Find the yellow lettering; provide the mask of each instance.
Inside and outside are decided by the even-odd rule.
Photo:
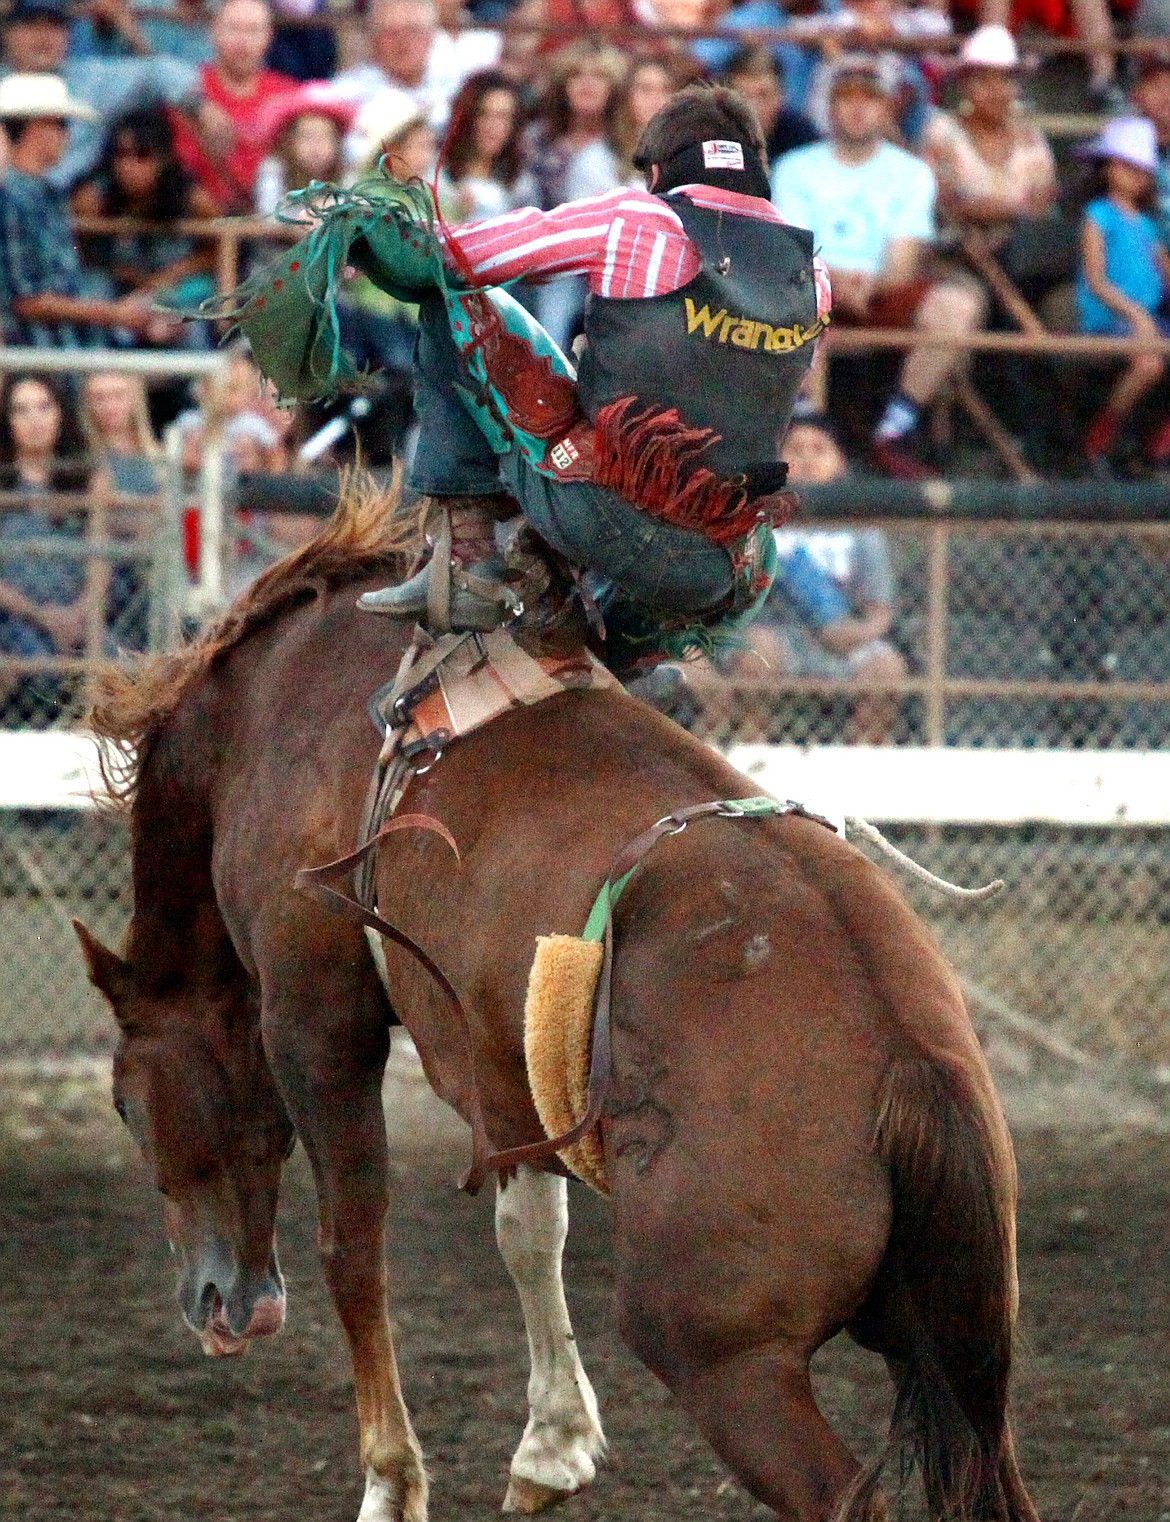
[[[704,337],[709,339],[714,337],[719,326],[727,316],[726,309],[722,309],[712,316],[708,303],[698,310],[692,298],[686,296],[685,301],[687,316],[687,334],[694,333],[701,325]]]
[[[823,321],[807,329],[798,323],[789,328],[772,326],[765,322],[731,314],[724,308],[713,314],[707,303],[698,309],[691,297],[685,297],[688,335],[700,331],[704,338],[724,344],[729,341],[735,347],[772,353],[788,353],[812,341],[825,326]]]

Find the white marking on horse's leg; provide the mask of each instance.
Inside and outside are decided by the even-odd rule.
[[[421,1450],[403,1398],[390,1325],[383,1313],[356,1340],[351,1339],[362,1464],[367,1478],[359,1522],[427,1522],[428,1483]]]
[[[567,1185],[565,1179],[520,1165],[515,1177],[497,1189],[496,1230],[500,1251],[519,1294],[529,1340],[531,1370],[528,1391],[530,1418],[511,1465],[511,1479],[503,1510],[536,1512],[591,1482],[606,1445],[594,1393],[579,1357],[565,1299],[562,1277],[562,1256],[568,1228]]]
[[[366,926],[364,932],[379,979],[388,997],[390,997],[390,990],[388,970],[384,948],[380,935],[373,928]]]
[[[426,1522],[426,1497],[424,1489],[421,1495],[407,1493],[403,1485],[375,1472],[372,1467],[366,1470],[366,1486],[357,1522]]]

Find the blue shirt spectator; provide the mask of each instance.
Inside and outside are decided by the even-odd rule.
[[[1106,196],[1093,201],[1085,208],[1084,217],[1100,230],[1104,242],[1106,279],[1125,296],[1149,313],[1154,313],[1162,302],[1163,286],[1158,259],[1159,238],[1155,223],[1145,213],[1127,211]],[[1121,335],[1130,332],[1130,324],[1101,300],[1091,289],[1082,268],[1077,279],[1077,301],[1082,332]]]
[[[97,163],[110,124],[133,111],[157,105],[196,105],[200,78],[193,64],[169,57],[116,58],[69,55],[70,30],[73,16],[70,0],[17,0],[5,20],[0,75],[52,74],[64,79],[71,97],[89,108],[88,114],[72,117],[66,149],[47,176],[53,185],[68,189],[88,174]]]
[[[114,300],[88,294],[86,277],[75,248],[66,193],[48,177],[65,150],[68,121],[89,115],[88,108],[71,97],[61,78],[45,73],[0,78],[0,119],[9,140],[9,166],[0,185],[0,322],[5,342],[45,347],[74,347],[87,341],[108,341],[110,329],[160,342],[174,337],[178,327],[152,311],[147,295]]]
[[[771,42],[768,47],[782,75],[785,96],[797,110],[804,109],[819,57],[816,48],[803,48],[791,43]],[[720,15],[717,24],[721,31],[748,34],[745,40],[750,41],[750,34],[763,29],[784,29],[790,25],[786,10],[775,0],[747,0]],[[699,38],[691,44],[691,52],[709,73],[719,73],[727,70],[742,43],[729,38]],[[841,10],[841,0],[828,0],[818,10],[818,14],[831,15]]]
[[[928,243],[934,236],[935,179],[928,165],[887,141],[876,144],[868,157],[848,159],[839,154],[831,141],[798,149],[778,161],[772,180],[773,202],[790,223],[813,229],[819,251],[831,271],[843,270],[875,276],[884,270],[892,244],[903,242]]]
[[[69,51],[71,57],[121,59],[154,55],[181,60],[196,66],[212,59],[213,51],[209,30],[210,17],[204,0],[113,0],[107,0],[99,14],[96,6],[73,22]],[[153,14],[165,10],[167,15]]]

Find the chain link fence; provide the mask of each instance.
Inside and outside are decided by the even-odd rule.
[[[840,744],[853,735],[859,701],[881,701],[888,744],[1053,750],[1161,750],[1170,732],[1170,525],[900,523],[884,529],[894,583],[894,617],[886,641],[901,663],[870,691],[857,675],[798,675],[754,661],[747,675],[716,671],[655,679],[656,700],[702,738],[723,748],[737,741]],[[1017,1048],[1073,1067],[1123,1070],[1152,1085],[1170,1081],[1170,989],[1165,954],[1170,907],[1170,858],[1161,826],[931,824],[887,826],[889,837],[935,873],[968,885],[1003,876],[1009,890],[987,905],[956,905],[913,883],[906,888],[964,977],[974,1015],[988,1030],[1010,1034]],[[100,1000],[88,989],[69,921],[76,914],[107,942],[117,944],[129,917],[126,822],[97,810],[26,810],[0,809],[0,922],[8,968],[0,984],[0,1059],[102,1052],[114,1034]],[[4,725],[74,726],[84,702],[84,672],[50,702],[9,695],[2,708]],[[856,526],[841,522],[819,526],[807,544],[829,562],[847,557]],[[151,598],[166,584],[148,568],[125,615],[152,626]],[[792,611],[779,601],[765,613],[765,626],[787,627]]]
[[[1159,749],[1170,739],[1170,524],[924,524],[896,521],[886,526],[834,524],[785,537],[805,547],[820,567],[847,580],[853,563],[873,558],[872,541],[879,540],[892,577],[892,625],[878,643],[894,655],[894,676],[871,647],[842,654],[813,632],[783,588],[783,575],[749,637],[750,647],[723,653],[714,663],[659,677],[648,685],[659,702],[695,733],[721,747],[736,743],[842,743],[856,737],[856,709],[882,692],[887,697],[878,734],[865,737],[894,744],[1073,749]]]

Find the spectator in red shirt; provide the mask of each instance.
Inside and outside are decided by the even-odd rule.
[[[265,0],[226,0],[210,27],[215,59],[201,68],[201,97],[194,129],[186,119],[175,117],[176,148],[180,161],[223,212],[246,213],[252,209],[255,178],[266,149],[264,104],[298,87],[295,80],[264,68],[264,60],[274,32],[270,12]]]

